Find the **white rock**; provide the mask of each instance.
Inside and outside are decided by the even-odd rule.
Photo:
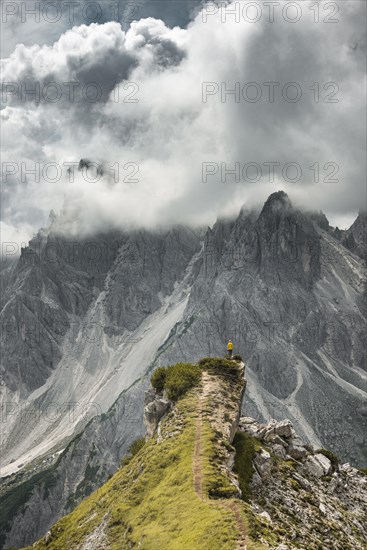
[[[292,425],[291,420],[287,419],[278,423],[275,428],[276,434],[280,436],[280,437],[284,437],[288,438],[292,436]]]
[[[299,484],[304,490],[311,492],[312,488],[312,485],[304,478],[296,473],[293,473],[293,477]]]
[[[318,453],[314,455],[315,460],[317,460],[323,469],[324,475],[328,475],[330,473],[332,464],[331,463],[331,462],[326,456],[321,453]]]
[[[300,460],[306,458],[308,454],[308,452],[306,448],[302,446],[296,446],[292,445],[292,447],[288,448],[287,453],[293,458],[297,460]]]
[[[253,418],[251,417],[241,417],[240,420],[240,424],[253,424],[258,422]]]
[[[324,471],[320,463],[316,460],[314,456],[310,455],[304,463],[304,469],[312,476],[317,477],[315,478],[320,478],[324,475]]]
[[[263,518],[269,522],[272,523],[271,517],[270,516],[268,512],[264,511],[260,513],[259,516]]]
[[[255,436],[258,430],[256,425],[252,424],[245,424],[243,428],[246,432],[251,434]]]
[[[256,438],[260,440],[264,439],[264,437],[266,433],[266,427],[262,427],[256,434]]]
[[[257,470],[262,478],[268,478],[271,473],[272,462],[271,461],[271,457],[269,453],[263,449],[261,449],[256,455],[254,459],[254,464]]]
[[[264,449],[260,449],[260,451],[259,453],[263,461],[266,461],[270,459],[271,457],[270,453]]]

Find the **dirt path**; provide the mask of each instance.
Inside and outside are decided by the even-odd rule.
[[[202,386],[197,408],[196,430],[195,435],[193,463],[193,475],[195,492],[202,501],[210,502],[209,498],[204,494],[203,485],[202,458],[202,436],[203,414],[203,407],[206,399],[214,388],[210,377],[205,373],[202,374]],[[246,528],[242,517],[239,503],[232,499],[228,500],[215,500],[216,503],[231,511],[234,517],[239,536],[237,543],[236,550],[247,550],[247,537]]]
[[[232,500],[228,503],[222,501],[222,505],[230,509],[233,513],[235,517],[236,523],[237,528],[239,533],[239,538],[237,542],[237,550],[247,550],[247,533],[246,529],[241,513],[240,509],[239,504]]]
[[[194,485],[195,491],[201,500],[204,500],[203,488],[202,471],[201,457],[202,449],[202,396],[200,396],[199,401],[196,424],[195,443],[194,448],[193,467]]]

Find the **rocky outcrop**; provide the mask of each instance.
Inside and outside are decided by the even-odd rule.
[[[155,432],[158,427],[159,423],[163,417],[170,409],[172,405],[171,401],[162,396],[156,394],[155,389],[150,389],[145,392],[144,422],[146,429],[146,436],[151,437]]]
[[[311,470],[314,464],[317,464],[319,469],[321,469],[321,473],[320,477],[329,473],[331,468],[330,461],[326,456],[320,453],[312,454],[312,448],[309,444],[305,444],[302,440],[296,433],[293,427],[292,422],[288,419],[278,422],[272,418],[267,424],[262,424],[250,417],[241,417],[239,424],[239,429],[251,435],[269,447],[272,453],[276,456],[287,459],[292,459],[303,462]],[[261,455],[255,460],[270,464],[270,454],[266,452],[266,460],[264,460],[265,454]]]
[[[342,239],[343,244],[349,249],[353,252],[358,255],[367,263],[367,216],[366,212],[360,212],[357,218],[349,229],[347,230],[345,235]]]
[[[334,454],[323,449],[315,450],[300,439],[289,420],[279,422],[272,420],[264,425],[249,417],[242,417],[240,421],[240,430],[245,432],[257,441],[257,449],[253,459],[253,470],[250,501],[260,532],[268,527],[282,543],[269,545],[271,548],[289,550],[300,548],[311,550],[322,548],[332,548],[336,550],[364,549],[367,535],[367,476],[361,471],[347,464],[340,464]]]

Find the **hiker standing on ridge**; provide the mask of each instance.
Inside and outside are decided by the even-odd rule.
[[[233,344],[231,340],[229,340],[227,346],[228,357],[231,358],[232,356],[233,348]]]

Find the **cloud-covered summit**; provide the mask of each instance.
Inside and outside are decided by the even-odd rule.
[[[365,63],[363,18],[366,4],[356,1],[340,5],[338,24],[314,23],[309,2],[302,2],[303,16],[294,25],[278,16],[272,24],[265,15],[254,24],[223,15],[224,8],[206,17],[200,11],[187,27],[170,27],[161,20],[152,17],[132,22],[128,29],[116,21],[77,25],[63,33],[53,44],[18,45],[2,64],[3,78],[10,86],[1,112],[4,133],[3,170],[6,162],[3,217],[9,239],[14,231],[36,229],[43,224],[50,210],[66,209],[78,231],[91,232],[108,226],[141,225],[149,227],[165,223],[212,223],[218,215],[233,213],[244,203],[261,203],[275,189],[283,188],[297,204],[326,211],[333,223],[346,219],[351,220],[365,200]],[[81,158],[87,158],[104,168],[94,173],[78,169]],[[40,89],[39,98],[26,93],[31,87]]]

